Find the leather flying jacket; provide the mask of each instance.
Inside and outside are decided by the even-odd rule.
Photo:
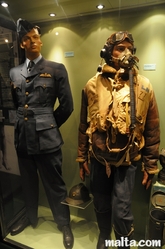
[[[136,125],[133,131],[130,130],[131,119],[130,114],[130,85],[128,71],[121,69],[118,71],[104,63],[101,72],[97,73],[94,77],[89,80],[82,91],[82,96],[78,144],[78,157],[75,161],[82,162],[88,160],[89,154],[104,164],[107,162],[111,165],[117,166],[129,164],[133,161],[139,160],[141,156],[146,170],[149,174],[154,174],[158,172],[157,163],[159,156],[160,133],[159,122],[159,115],[156,100],[152,86],[148,79],[143,76],[139,75],[137,69],[133,68],[133,76],[135,100],[135,113]]]

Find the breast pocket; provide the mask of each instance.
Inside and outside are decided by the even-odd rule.
[[[59,147],[63,142],[61,134],[58,128],[54,118],[53,115],[44,114],[46,115],[38,116],[36,119],[36,130],[38,134],[39,140],[40,150],[51,150]]]
[[[37,77],[34,82],[34,87],[36,94],[37,97],[38,95],[38,102],[42,104],[50,102],[54,96],[54,83],[53,78],[47,78]]]

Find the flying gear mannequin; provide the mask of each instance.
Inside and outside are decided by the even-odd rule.
[[[131,211],[131,201],[135,178],[136,166],[136,162],[142,157],[144,165],[144,174],[142,182],[146,189],[150,186],[154,174],[158,172],[157,163],[159,156],[159,145],[160,139],[158,110],[152,87],[148,79],[143,76],[138,74],[137,65],[138,59],[135,55],[136,51],[132,35],[126,31],[121,31],[111,35],[107,40],[103,48],[100,53],[102,59],[97,71],[96,75],[89,79],[82,91],[82,98],[79,130],[78,157],[76,160],[79,164],[80,168],[80,177],[84,182],[85,178],[85,174],[90,175],[90,185],[98,226],[100,232],[96,248],[99,249],[106,249],[105,240],[109,239],[113,227],[117,241],[123,237],[131,240],[134,232],[133,221],[133,215]],[[123,249],[130,247],[125,245]],[[103,59],[106,61],[102,64]],[[90,170],[89,168],[88,163],[90,163]]]

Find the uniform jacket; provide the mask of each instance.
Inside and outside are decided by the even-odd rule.
[[[10,75],[13,100],[15,104],[16,108],[15,137],[15,146],[18,151],[26,151],[31,154],[49,153],[58,150],[63,143],[59,128],[69,117],[73,110],[73,101],[70,88],[67,72],[63,64],[49,61],[42,58],[33,68],[31,72],[27,72],[27,68],[26,63],[20,65],[10,70]],[[54,111],[54,106],[58,98],[58,104],[56,109]]]
[[[87,82],[82,92],[82,98],[79,130],[78,153],[77,161],[82,162],[88,159],[88,152],[97,159],[103,158],[103,160],[119,166],[118,163],[125,154],[125,149],[130,141],[131,145],[128,147],[129,159],[133,161],[140,158],[141,154],[145,167],[148,173],[157,173],[157,161],[159,157],[160,130],[159,127],[159,117],[157,105],[152,86],[147,78],[138,74],[137,70],[134,69],[133,73],[135,101],[135,114],[136,126],[132,133],[130,130],[131,119],[130,114],[130,85],[128,73],[123,70],[116,71],[115,69],[105,64],[103,67],[102,72],[98,73]]]

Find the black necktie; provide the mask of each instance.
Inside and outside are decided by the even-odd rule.
[[[29,61],[28,68],[29,73],[30,72],[35,63],[33,61]]]

